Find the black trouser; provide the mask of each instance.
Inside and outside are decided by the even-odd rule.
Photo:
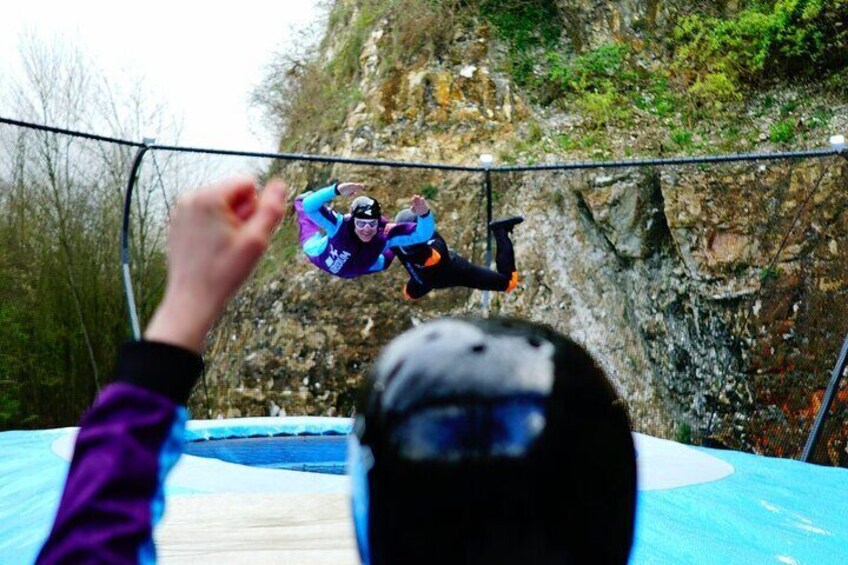
[[[481,290],[504,291],[508,289],[516,269],[512,243],[507,233],[502,230],[492,230],[497,244],[495,261],[497,272],[474,264],[452,251],[434,246],[442,256],[440,263],[431,267],[416,267],[416,272],[420,274],[421,282],[411,277],[404,288],[408,297],[415,299],[425,296],[430,290],[462,286]]]

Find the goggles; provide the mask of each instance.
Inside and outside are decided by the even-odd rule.
[[[520,396],[512,398],[456,404],[435,405],[417,409],[411,414],[392,424],[388,439],[398,456],[408,461],[457,461],[494,458],[509,458],[522,457],[544,429],[546,420],[543,397]]]
[[[357,229],[362,229],[366,227],[371,227],[372,229],[376,229],[380,220],[374,219],[364,219],[354,218],[354,224]]]

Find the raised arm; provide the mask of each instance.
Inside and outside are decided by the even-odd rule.
[[[271,233],[282,217],[286,190],[281,182],[271,182],[258,199],[254,179],[242,178],[227,181],[182,198],[176,208],[168,239],[168,280],[163,300],[145,332],[145,340],[125,345],[118,362],[115,382],[102,391],[81,424],[66,484],[53,528],[36,562],[41,563],[123,563],[156,562],[152,531],[163,510],[163,485],[166,476],[181,454],[186,415],[185,404],[202,368],[200,353],[207,330],[254,267],[270,241]]]
[[[404,247],[426,242],[432,237],[435,231],[435,220],[434,215],[427,204],[425,199],[418,195],[416,195],[411,198],[410,209],[417,215],[417,220],[415,224],[407,223],[395,224],[388,229],[387,248],[400,247]]]
[[[341,225],[343,217],[329,208],[325,205],[340,193],[337,192],[337,185],[334,184],[311,193],[303,198],[303,210],[309,218],[330,236],[333,236],[338,230]]]
[[[341,225],[343,217],[326,206],[332,199],[339,195],[350,196],[363,189],[364,185],[360,183],[349,183],[336,183],[309,194],[303,198],[303,210],[311,220],[326,232],[328,236],[333,236],[338,230]]]

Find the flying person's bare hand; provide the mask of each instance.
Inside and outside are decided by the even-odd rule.
[[[429,207],[424,197],[418,195],[414,195],[411,199],[409,209],[418,216],[426,215],[429,211]]]
[[[353,195],[360,191],[364,190],[365,186],[363,183],[346,182],[344,183],[340,183],[337,185],[337,189],[340,195],[348,197]]]

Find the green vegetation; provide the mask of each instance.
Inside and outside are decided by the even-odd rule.
[[[9,127],[0,133],[0,429],[74,425],[110,377],[118,350],[129,333],[117,241],[122,225],[123,195],[128,164],[133,160],[131,148]],[[61,123],[73,129],[91,129],[92,124],[113,123],[127,129],[101,131],[107,135],[140,139],[140,124],[160,123],[161,132],[170,135],[175,124],[149,100],[140,85],[124,99],[95,90],[102,79],[77,51],[60,43],[44,45],[31,38],[20,55],[26,75],[19,81],[4,82],[2,96],[8,96],[13,114],[27,121]],[[130,226],[130,251],[136,303],[143,324],[161,297],[165,277],[164,240],[166,217],[162,194],[178,175],[175,162],[161,157],[155,168],[148,158],[135,189]],[[178,171],[182,182],[193,183],[185,170]],[[40,100],[37,110],[30,101]]]
[[[782,273],[782,270],[778,267],[764,267],[760,270],[759,277],[761,284],[763,284],[769,281],[773,281],[778,279]]]
[[[683,420],[678,426],[675,432],[675,440],[679,443],[690,445],[693,443],[693,435],[691,425],[687,422]]]
[[[387,72],[396,67],[403,67],[418,57],[439,56],[453,36],[454,18],[463,2],[459,0],[411,0],[404,2],[389,0],[362,0],[356,3],[338,2],[333,5],[328,21],[330,30],[344,30],[344,33],[329,33],[317,48],[281,57],[271,66],[265,78],[253,94],[253,102],[264,109],[269,119],[277,123],[283,151],[295,151],[318,146],[340,128],[348,114],[363,98],[357,87],[362,71],[361,56],[379,21],[391,21],[391,33],[380,41],[379,70]],[[330,51],[334,54],[328,61],[320,53]]]
[[[695,103],[701,107],[716,110],[721,110],[726,103],[742,101],[743,96],[731,79],[723,72],[707,73],[708,74],[697,78],[688,91]]]
[[[625,122],[631,116],[631,107],[635,106],[659,114],[669,114],[672,102],[663,82],[643,72],[636,71],[632,66],[633,52],[628,46],[619,44],[607,44],[579,56],[572,56],[559,52],[551,52],[547,54],[548,69],[545,78],[545,96],[566,105],[570,104],[588,118],[589,126],[595,128]]]
[[[828,89],[833,92],[834,95],[844,97],[848,97],[848,67],[834,73],[825,79],[825,84]]]
[[[577,57],[570,57],[557,52],[548,53],[550,68],[547,75],[547,79],[553,82],[564,92],[584,93],[589,92],[605,92],[618,86],[627,84],[636,78],[635,74],[626,65],[631,54],[630,49],[624,45],[616,44],[607,44]]]
[[[679,104],[678,97],[671,89],[669,78],[655,74],[648,77],[646,86],[638,92],[633,102],[636,107],[642,110],[659,117],[663,117],[673,115]]]
[[[790,79],[822,72],[834,74],[826,82],[836,92],[846,92],[844,48],[848,39],[848,0],[775,0],[745,3],[740,11],[723,17],[703,10],[677,17],[670,43],[661,45],[648,33],[644,36],[647,51],[670,57],[671,64],[650,63],[627,43],[611,43],[581,52],[582,44],[572,39],[571,44],[559,35],[569,32],[553,3],[534,0],[526,2],[481,1],[481,14],[508,45],[506,71],[542,105],[555,104],[584,116],[590,129],[629,125],[633,107],[661,119],[679,114],[689,130],[702,120],[716,121],[718,112],[734,121],[741,120],[739,103],[767,80]],[[782,144],[793,141],[797,134],[784,119],[772,128],[771,139]],[[692,147],[692,139],[675,126],[668,134],[675,146],[684,150]],[[725,146],[741,138],[738,132],[718,139]],[[819,127],[828,120],[819,117],[807,126]],[[767,111],[775,101],[766,99],[761,110]],[[570,140],[558,144],[565,150],[572,146]],[[782,108],[781,119],[794,109]]]
[[[746,85],[755,84],[768,78],[784,77],[791,78],[797,75],[810,73],[813,68],[828,71],[845,65],[844,52],[848,31],[843,24],[848,18],[848,2],[841,0],[827,2],[823,0],[775,0],[752,3],[733,17],[727,18],[699,13],[686,16],[679,20],[675,28],[674,67],[679,72],[694,75],[693,86],[708,80],[716,84],[728,99],[738,96]]]
[[[557,138],[557,145],[559,150],[566,151],[570,151],[578,147],[578,143],[568,134],[562,133]]]
[[[518,85],[525,86],[534,86],[536,82],[536,62],[538,53],[555,49],[559,46],[560,38],[564,23],[555,3],[544,0],[480,0],[480,12],[483,18],[490,22],[499,38],[506,42],[508,49],[506,68]]]
[[[429,201],[437,200],[436,199],[439,193],[439,187],[431,183],[425,183],[420,189],[420,193],[423,197]]]
[[[481,14],[494,28],[497,36],[508,44],[506,68],[516,83],[522,86],[543,105],[555,104],[572,108],[585,116],[590,128],[599,128],[628,121],[632,104],[659,115],[666,115],[672,112],[673,101],[668,89],[668,82],[636,67],[632,50],[627,44],[609,43],[581,54],[575,54],[563,43],[561,35],[567,26],[555,4],[539,0],[517,1],[507,3],[488,1],[481,2]]]
[[[785,119],[772,124],[769,131],[769,139],[775,143],[790,143],[795,140],[795,124],[793,120]]]
[[[516,155],[512,151],[506,150],[502,150],[498,152],[498,162],[507,165],[516,164],[517,162]]]
[[[267,251],[259,261],[254,277],[260,285],[279,278],[281,266],[287,264],[293,259],[300,249],[298,238],[298,230],[296,221],[284,221],[280,225],[275,234]]]
[[[672,142],[682,149],[689,149],[692,145],[693,135],[691,131],[681,128],[676,128],[670,132],[670,138]]]
[[[34,162],[27,174],[14,180],[8,187],[7,197],[0,200],[0,245],[5,250],[0,259],[0,396],[0,428],[74,425],[101,386],[106,384],[118,349],[129,334],[119,269],[119,254],[114,241],[121,219],[120,200],[98,200],[104,195],[100,187],[59,174],[50,185],[38,183],[39,167],[55,167],[57,161]],[[161,294],[164,277],[164,260],[159,245],[150,240],[151,247],[133,245],[134,283],[142,320],[146,320]],[[134,221],[132,237],[138,237],[143,226]],[[121,185],[102,186],[119,196]],[[72,199],[61,198],[66,193],[74,194]]]
[[[790,143],[825,125],[831,117],[822,111],[809,120],[804,98],[779,105],[767,95],[750,115],[744,104],[757,90],[781,80],[818,79],[836,94],[848,92],[844,52],[848,37],[848,0],[742,0],[737,10],[720,10],[714,3],[674,7],[662,29],[642,21],[635,38],[625,33],[606,44],[590,44],[575,27],[574,15],[548,0],[363,0],[334,3],[329,19],[331,31],[320,48],[333,54],[327,61],[310,52],[273,70],[259,97],[271,115],[283,117],[280,129],[286,151],[319,147],[334,134],[363,96],[356,88],[362,71],[362,54],[376,28],[383,30],[376,65],[387,81],[382,92],[386,109],[393,103],[405,68],[427,59],[456,65],[459,60],[452,48],[455,40],[469,30],[496,38],[501,67],[533,102],[583,117],[576,130],[543,144],[531,133],[500,157],[502,162],[537,149],[568,151],[588,147],[605,152],[603,134],[640,124],[666,130],[667,141],[658,136],[651,142],[674,151],[698,151],[715,147],[738,151],[738,144],[755,143],[753,118],[775,119],[768,136],[775,143]],[[724,123],[719,134],[702,125]],[[796,118],[793,127],[788,121],[790,112]]]
[[[820,106],[814,109],[810,118],[807,120],[806,127],[810,130],[826,127],[828,125],[834,114],[833,110],[829,108]]]

